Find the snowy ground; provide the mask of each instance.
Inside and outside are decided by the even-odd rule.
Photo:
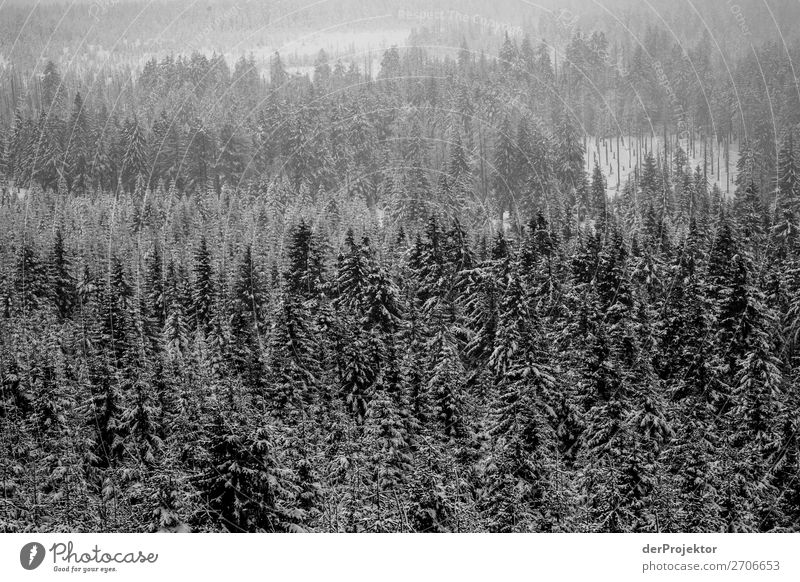
[[[613,194],[622,190],[628,178],[637,166],[642,164],[647,151],[652,151],[656,157],[663,160],[664,142],[663,137],[649,137],[640,141],[636,138],[626,137],[618,142],[616,138],[609,139],[589,137],[586,141],[585,157],[587,164],[587,171],[590,175],[597,160],[606,178],[609,192]],[[732,193],[739,147],[738,142],[729,145],[727,164],[725,158],[725,149],[714,143],[713,155],[708,143],[705,155],[707,162],[707,173],[710,185],[717,184],[723,192]],[[696,142],[693,153],[688,140],[681,140],[681,146],[687,154],[692,168],[697,166],[704,167],[704,151],[702,142]],[[675,149],[675,138],[670,138],[669,148],[670,158]]]

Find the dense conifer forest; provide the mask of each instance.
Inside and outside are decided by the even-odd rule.
[[[176,53],[102,69],[56,61],[0,69],[0,531],[448,532],[783,532],[800,530],[800,91],[793,67],[800,48],[793,40],[754,37],[752,47],[722,55],[714,37],[686,27],[681,41],[656,24],[625,44],[601,31],[567,27],[569,41],[561,52],[532,35],[499,37],[494,53],[461,44],[448,53],[415,45],[382,51],[377,72],[320,51],[309,74],[291,73],[276,52],[265,72],[252,57]]]

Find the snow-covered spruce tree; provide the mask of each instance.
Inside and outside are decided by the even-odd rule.
[[[47,296],[47,270],[32,242],[25,237],[22,242],[15,268],[14,276],[15,304],[17,310],[24,314],[29,314],[38,310]]]
[[[393,492],[397,501],[398,490],[405,484],[411,469],[411,452],[412,436],[416,428],[410,406],[409,395],[401,367],[403,363],[399,349],[399,335],[402,316],[399,291],[384,269],[378,265],[370,274],[368,287],[364,299],[364,314],[361,320],[362,328],[371,336],[373,348],[376,352],[376,360],[380,363],[372,397],[368,407],[366,426],[367,439],[374,443],[372,462],[375,474],[376,500],[380,506],[382,491]]]
[[[800,162],[798,158],[798,153],[793,131],[789,130],[784,136],[778,157],[778,172],[776,182],[776,189],[780,197],[778,208],[796,214],[800,200]]]
[[[312,414],[309,408],[320,396],[317,391],[321,388],[322,371],[317,350],[318,343],[314,336],[310,314],[301,301],[286,289],[276,305],[269,341],[267,375],[267,407],[277,416],[297,422],[306,420]]]
[[[194,279],[192,291],[192,313],[195,330],[207,336],[212,330],[213,313],[216,307],[217,295],[211,254],[208,248],[206,237],[202,236],[194,256]]]
[[[720,370],[722,378],[732,388],[720,408],[722,439],[719,456],[721,460],[723,488],[720,493],[723,518],[727,531],[750,531],[759,528],[770,519],[762,514],[770,505],[769,498],[775,493],[764,480],[769,466],[767,459],[779,446],[774,424],[765,419],[779,416],[783,400],[781,366],[774,353],[772,339],[773,314],[765,304],[763,293],[752,280],[753,276],[747,254],[737,253],[732,258],[724,278],[718,277],[721,287],[716,335],[716,349],[722,359]],[[765,501],[766,507],[759,507],[759,501]],[[757,483],[762,483],[760,490],[756,492]]]
[[[496,218],[503,220],[504,212],[509,211],[516,214],[518,199],[520,195],[517,178],[519,154],[519,146],[516,142],[515,133],[512,127],[510,118],[506,116],[499,128],[495,148],[493,162],[494,170],[493,186],[499,205],[500,214]]]
[[[378,515],[388,514],[393,516],[391,522],[382,527],[384,531],[397,531],[400,527],[403,509],[397,503],[406,496],[405,488],[413,468],[409,427],[409,409],[406,392],[400,368],[401,361],[393,340],[388,340],[393,342],[387,347],[384,366],[377,380],[366,418],[365,440],[370,449],[369,464],[371,468],[375,510]]]
[[[76,283],[71,271],[71,263],[65,248],[62,229],[58,228],[56,231],[49,259],[49,286],[51,299],[60,319],[67,319],[71,317],[76,303]]]
[[[140,296],[140,311],[141,319],[140,323],[141,331],[148,352],[159,352],[162,346],[164,324],[166,320],[166,292],[163,265],[163,259],[158,245],[154,244],[151,252],[146,259],[144,279]]]
[[[463,307],[465,319],[465,326],[469,334],[464,353],[471,367],[479,373],[485,370],[485,366],[494,349],[498,314],[499,297],[501,290],[499,284],[492,275],[491,264],[482,263],[476,267],[461,273],[460,278],[461,295],[459,300]]]
[[[261,275],[254,262],[251,245],[246,245],[237,268],[230,299],[230,316],[229,325],[231,337],[230,355],[233,368],[240,376],[248,392],[258,394],[263,390],[262,344],[264,333],[265,301]]]
[[[555,156],[556,164],[555,171],[556,175],[564,187],[575,191],[579,190],[579,183],[585,179],[584,164],[584,150],[581,136],[578,128],[568,112],[565,110],[560,112],[554,132],[553,138],[555,142]]]
[[[551,422],[553,412],[549,405],[555,385],[555,380],[547,366],[543,343],[538,331],[540,324],[529,308],[517,265],[509,275],[501,304],[495,346],[488,363],[494,375],[495,401],[492,406],[492,434],[494,441],[490,463],[490,528],[495,531],[551,531],[560,527],[552,518],[565,510],[556,498],[554,483],[557,466],[555,437]]]
[[[325,270],[323,249],[312,229],[303,219],[290,231],[289,240],[289,247],[287,253],[288,265],[284,275],[289,293],[304,299],[314,299],[320,294],[325,283]]]
[[[364,423],[371,391],[379,373],[380,343],[378,338],[367,324],[367,293],[370,286],[370,279],[374,266],[369,242],[366,238],[359,244],[355,243],[353,232],[349,231],[346,238],[344,250],[340,256],[336,280],[337,293],[334,302],[341,318],[347,323],[339,373],[342,393],[348,407],[359,425]]]
[[[231,532],[272,532],[293,531],[297,529],[296,523],[302,514],[291,508],[295,492],[292,473],[283,466],[279,455],[280,449],[274,439],[273,430],[269,425],[255,428],[238,420],[224,416],[219,410],[203,445],[206,455],[204,470],[197,478],[196,485],[211,522],[206,523],[206,516],[200,513],[194,517],[200,527],[207,527],[213,531],[221,529]]]
[[[166,314],[163,338],[164,348],[171,358],[181,359],[188,351],[191,328],[189,316],[186,309],[187,300],[191,292],[187,278],[182,268],[178,269],[171,260],[167,270],[167,279],[168,283],[165,292],[165,308]]]
[[[664,416],[663,403],[655,387],[655,376],[650,364],[652,356],[646,337],[641,335],[643,320],[636,308],[621,238],[615,237],[602,252],[598,275],[598,290],[597,305],[588,319],[590,332],[581,389],[587,409],[587,424],[584,435],[585,443],[581,455],[585,465],[581,474],[582,489],[587,496],[585,509],[590,527],[598,527],[600,531],[658,531],[661,527],[658,505],[661,464],[657,456],[669,432]]]
[[[373,266],[372,252],[369,242],[366,238],[357,244],[351,228],[346,234],[344,251],[339,255],[337,274],[335,284],[336,294],[335,305],[338,309],[357,315],[363,306],[367,289],[369,285],[369,279]]]
[[[128,192],[133,191],[137,180],[140,175],[147,175],[148,166],[147,139],[144,127],[137,116],[132,119],[127,119],[123,126],[121,136],[121,144],[123,155],[122,171],[120,176],[121,184]]]
[[[132,456],[134,463],[140,463],[146,470],[150,470],[156,465],[163,446],[162,440],[158,435],[156,403],[151,385],[147,382],[150,378],[139,377],[135,379],[131,388],[131,393],[127,395],[125,406],[120,419],[127,442],[126,447],[126,454]]]
[[[446,236],[438,217],[434,214],[427,222],[424,233],[424,238],[417,238],[409,258],[409,267],[414,278],[416,296],[422,309],[426,311],[440,299],[445,299],[448,303],[452,298],[452,294],[454,290],[452,269],[448,266],[446,253],[447,249]]]
[[[598,163],[595,163],[592,175],[591,190],[591,203],[592,213],[596,220],[598,230],[604,230],[605,226],[608,222],[608,203],[605,178]]]
[[[639,181],[640,195],[640,207],[642,210],[648,208],[654,208],[661,215],[664,209],[662,202],[664,190],[666,186],[663,184],[662,175],[651,150],[645,156],[641,172],[641,177]]]
[[[432,334],[427,343],[428,359],[426,389],[433,403],[437,419],[439,433],[446,439],[456,439],[465,435],[468,428],[465,417],[466,396],[464,392],[464,370],[455,341],[447,327],[439,307],[434,305],[433,309],[438,312],[433,317]]]

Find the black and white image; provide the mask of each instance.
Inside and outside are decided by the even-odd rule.
[[[0,0],[0,532],[663,533],[800,532],[800,21],[799,2],[779,0]]]

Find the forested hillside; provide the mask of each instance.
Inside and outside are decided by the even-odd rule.
[[[639,47],[610,46],[604,34],[574,31],[564,56],[542,43],[505,37],[498,55],[461,48],[453,58],[417,47],[386,50],[376,75],[319,54],[313,75],[290,75],[277,54],[263,76],[252,59],[192,54],[150,59],[142,69],[71,69],[50,61],[40,77],[12,67],[0,89],[9,111],[0,132],[0,531],[545,532],[797,531],[800,526],[800,266],[799,89],[791,71],[797,45],[763,44],[724,63],[703,34],[687,49],[655,27]],[[738,151],[729,190],[713,182],[733,143]],[[586,142],[597,142],[597,159],[585,159]],[[609,192],[626,165],[619,191]]]

